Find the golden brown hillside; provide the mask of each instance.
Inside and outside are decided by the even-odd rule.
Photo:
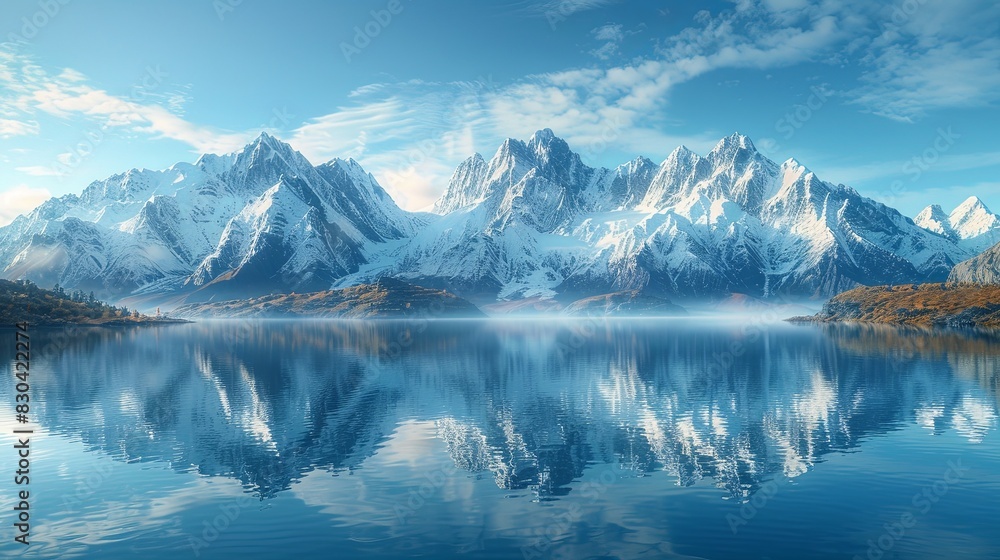
[[[945,284],[936,283],[918,285],[858,287],[839,294],[830,300],[819,314],[811,317],[798,317],[791,320],[799,321],[838,322],[845,321],[926,326],[959,326],[1000,327],[1000,286],[986,286],[966,284]]]

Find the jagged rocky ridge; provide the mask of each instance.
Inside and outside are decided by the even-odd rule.
[[[758,296],[827,296],[859,284],[944,280],[953,265],[974,252],[943,235],[923,229],[897,211],[862,196],[849,187],[825,182],[793,159],[779,165],[760,154],[747,137],[735,134],[722,140],[706,157],[679,147],[659,166],[643,157],[613,169],[587,167],[562,139],[543,129],[526,142],[507,140],[489,161],[476,154],[459,167],[435,209],[442,216],[380,262],[345,280],[349,282],[381,275],[401,276],[417,283],[451,288],[459,293],[486,298],[559,297],[567,300],[599,294],[636,289],[659,296],[712,297],[736,292]]]
[[[147,306],[342,288],[389,277],[432,288],[446,289],[481,303],[532,297],[555,298],[563,302],[628,290],[668,298],[719,297],[735,292],[765,298],[827,296],[856,285],[944,280],[954,264],[977,254],[977,244],[997,230],[976,203],[938,232],[928,219],[919,226],[893,209],[861,196],[851,188],[822,181],[794,159],[779,165],[760,154],[745,135],[727,136],[705,157],[679,147],[660,165],[641,157],[613,169],[590,167],[547,128],[524,142],[509,138],[488,161],[477,153],[459,166],[432,214],[404,212],[356,161],[336,159],[316,167],[284,143],[264,133],[238,153],[204,156],[193,164],[178,164],[164,171],[134,170],[89,185],[82,194],[54,198],[0,230],[0,264],[6,277],[96,291],[100,297]]]

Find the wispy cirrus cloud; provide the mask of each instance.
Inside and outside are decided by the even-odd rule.
[[[63,174],[53,167],[49,166],[33,165],[31,166],[20,166],[15,168],[15,170],[26,175],[38,177],[56,176],[60,176]]]
[[[1000,98],[1000,39],[996,35],[1000,14],[1000,5],[958,0],[954,2],[935,2],[917,3],[915,9],[905,11],[898,6],[888,8],[879,14],[878,24],[881,31],[870,40],[860,61],[865,70],[861,77],[862,86],[849,91],[850,101],[880,116],[903,122],[913,122],[935,109],[985,106]]]
[[[594,39],[603,43],[598,47],[590,51],[590,54],[601,60],[607,60],[620,52],[620,46],[625,36],[623,25],[619,24],[606,24],[591,31]]]
[[[252,137],[253,132],[229,132],[191,122],[178,115],[188,97],[185,88],[176,89],[165,83],[167,75],[157,68],[148,68],[146,75],[140,77],[134,87],[124,95],[111,93],[91,85],[85,75],[73,69],[65,69],[52,73],[37,65],[31,55],[0,49],[0,80],[4,87],[0,97],[0,114],[10,118],[0,119],[0,136],[5,137],[39,133],[41,129],[37,116],[46,115],[66,121],[86,130],[119,131],[175,140],[188,144],[197,152],[227,152],[239,147]],[[36,166],[27,166],[18,169],[34,176],[48,175]]]
[[[821,171],[824,177],[836,178],[838,182],[855,183],[904,176],[907,169],[915,169],[911,159],[873,162],[850,166],[824,166]],[[1000,151],[988,151],[971,153],[941,154],[933,166],[933,172],[956,172],[989,167],[1000,166]]]
[[[456,164],[474,153],[477,148],[495,140],[487,125],[484,103],[495,87],[489,77],[474,81],[446,83],[414,81],[397,84],[375,84],[358,89],[351,94],[354,104],[339,107],[336,112],[309,120],[288,136],[289,142],[313,162],[320,162],[336,157],[357,159],[374,175],[400,205],[413,210],[427,209],[440,194]]]
[[[38,135],[40,128],[38,122],[33,120],[0,119],[0,138],[10,138],[15,136]]]
[[[568,140],[592,164],[615,164],[600,150],[613,145],[620,153],[664,155],[680,143],[705,152],[724,131],[704,130],[690,134],[675,133],[672,123],[679,117],[670,100],[678,86],[726,70],[771,70],[809,63],[840,68],[850,76],[829,95],[856,105],[857,109],[894,120],[915,122],[936,109],[988,105],[1000,98],[1000,41],[994,32],[1000,19],[1000,7],[964,0],[919,3],[917,12],[898,14],[898,5],[854,0],[732,0],[721,9],[699,12],[683,29],[668,36],[652,37],[646,51],[621,57],[629,30],[615,22],[600,26],[583,36],[594,57],[557,71],[509,78],[502,85],[485,78],[469,82],[410,82],[374,84],[357,89],[331,112],[314,116],[282,135],[315,163],[335,157],[354,157],[369,169],[406,208],[424,208],[442,191],[455,164],[475,151],[490,151],[505,137],[525,138],[539,128],[549,127]],[[187,94],[183,88],[141,99],[104,90],[73,69],[44,72],[27,56],[0,54],[0,137],[41,135],[50,118],[157,139],[181,141],[197,152],[226,152],[239,149],[257,130],[225,130],[185,118],[183,110]],[[615,0],[552,0],[516,5],[530,15],[555,14],[562,18],[616,4]],[[42,177],[46,169],[25,163],[18,171]]]
[[[711,130],[695,136],[669,134],[660,116],[673,87],[716,69],[730,67],[768,68],[810,59],[824,46],[839,40],[842,31],[835,16],[819,17],[810,25],[788,30],[776,38],[761,30],[752,36],[732,34],[741,16],[732,10],[717,16],[700,18],[699,25],[683,32],[653,57],[604,68],[584,68],[534,75],[506,84],[409,82],[401,84],[378,84],[357,89],[352,95],[355,105],[339,107],[336,112],[313,119],[295,131],[288,140],[314,161],[344,155],[359,159],[407,209],[426,208],[442,192],[455,165],[474,151],[491,150],[505,137],[526,138],[536,130],[547,126],[562,136],[592,164],[601,164],[600,154],[610,146],[621,151],[664,156],[680,143],[705,152],[719,139]],[[612,24],[593,30],[594,39],[619,43],[626,33],[623,27]],[[580,2],[573,8],[598,7],[599,2]]]
[[[547,0],[540,2],[532,2],[530,5],[532,10],[537,13],[542,15],[551,14],[558,14],[564,17],[580,12],[592,10],[605,7],[616,3],[622,0]]]

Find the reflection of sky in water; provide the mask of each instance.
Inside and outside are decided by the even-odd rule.
[[[204,558],[269,558],[277,548],[322,558],[333,545],[345,557],[453,556],[578,558],[591,556],[796,557],[805,549],[842,557],[865,553],[865,543],[910,507],[913,495],[942,477],[949,460],[962,460],[972,469],[891,551],[904,557],[953,550],[986,551],[1000,546],[988,521],[1000,511],[990,496],[1000,495],[1000,452],[996,443],[999,338],[986,334],[927,333],[868,327],[774,327],[754,339],[732,325],[665,321],[603,322],[579,345],[573,323],[456,322],[425,325],[316,322],[211,323],[134,331],[95,330],[70,343],[60,355],[40,355],[32,368],[35,414],[44,428],[33,438],[33,557],[193,557],[192,539],[211,537],[196,549]],[[730,368],[705,368],[735,347],[740,351]],[[0,418],[0,446],[10,449],[10,418]],[[0,505],[10,512],[13,485],[7,483]],[[382,349],[400,340],[404,351],[392,359]],[[727,514],[746,521],[733,535]],[[221,518],[226,527],[215,536],[209,525]],[[0,552],[23,552],[7,541]]]

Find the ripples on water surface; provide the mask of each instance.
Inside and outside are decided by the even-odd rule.
[[[770,326],[762,332],[732,323],[678,319],[604,322],[495,321],[379,322],[215,322],[128,330],[92,329],[61,342],[59,331],[33,330],[33,350],[56,338],[55,349],[33,355],[33,414],[40,424],[33,442],[32,547],[15,546],[8,513],[0,554],[45,558],[396,558],[400,557],[567,558],[895,558],[1000,557],[1000,449],[996,434],[1000,340],[995,334],[849,326]],[[0,418],[0,461],[12,472],[12,418]],[[14,487],[4,474],[2,509],[11,512]],[[12,411],[13,383],[0,383],[0,396]],[[8,331],[3,357],[13,361],[13,331]]]

